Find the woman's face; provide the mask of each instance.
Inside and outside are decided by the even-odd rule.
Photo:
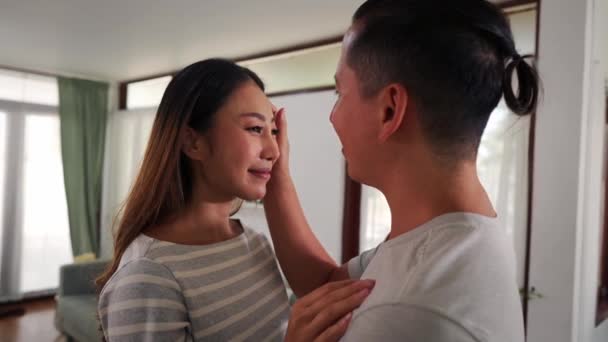
[[[231,198],[236,197],[248,200],[255,200],[264,197],[273,165],[280,155],[276,139],[276,127],[271,103],[261,89],[252,81],[248,81],[239,86],[231,95],[215,115],[212,126],[207,132],[202,135],[204,150],[200,164],[203,182],[201,191],[210,191],[221,198],[226,197]]]

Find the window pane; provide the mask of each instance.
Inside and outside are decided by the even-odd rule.
[[[22,74],[17,72],[6,70],[0,69],[0,99],[15,101],[20,102],[23,97],[23,92],[24,84]]]
[[[139,82],[129,83],[127,86],[127,109],[154,107],[159,105],[165,90],[172,78],[171,76],[162,77]]]
[[[58,267],[72,261],[66,200],[64,186],[60,142],[59,116],[46,114],[38,115],[31,113],[26,115],[25,126],[23,201],[23,226],[21,272],[21,292],[27,292],[58,287]]]
[[[58,86],[56,78],[36,75],[30,74],[26,74],[24,81],[24,87],[23,102],[29,103],[42,104],[57,107],[59,104]]]
[[[52,77],[43,76],[30,74],[8,70],[0,69],[0,99],[26,103],[40,104],[54,106],[58,106],[58,87],[56,79]]]
[[[253,60],[243,61],[239,63],[257,73],[260,78],[264,81],[267,93],[272,93],[326,86],[333,86],[335,69],[340,56],[341,43],[326,45]]]
[[[536,21],[537,11],[535,10],[528,11],[511,14],[508,16],[511,26],[515,42],[518,52],[522,55],[535,53],[536,35]]]
[[[391,215],[389,206],[384,195],[378,190],[368,186],[362,185],[361,200],[361,216],[360,247],[360,253],[375,247],[380,243],[385,240],[390,231],[391,223]]]

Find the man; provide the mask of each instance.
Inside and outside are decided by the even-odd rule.
[[[297,295],[302,296],[331,281],[345,279],[374,279],[376,283],[370,295],[353,314],[343,341],[494,341],[515,342],[524,340],[522,312],[515,275],[515,258],[511,242],[497,222],[497,215],[477,175],[476,156],[482,134],[490,114],[503,95],[507,104],[515,114],[524,115],[533,111],[537,103],[538,81],[535,71],[517,54],[508,22],[497,6],[482,0],[368,0],[358,9],[345,36],[335,77],[338,97],[330,118],[343,147],[350,178],[378,189],[386,196],[391,211],[392,227],[386,242],[341,266],[336,265],[316,239],[305,219],[288,171],[288,144],[284,132],[278,138],[281,156],[274,169],[264,204],[277,255],[288,281]],[[287,132],[283,109],[276,112],[279,131]],[[518,91],[513,90],[512,73],[517,73]]]

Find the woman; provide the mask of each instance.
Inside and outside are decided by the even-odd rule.
[[[167,87],[157,113],[141,169],[124,207],[115,238],[114,257],[108,269],[97,281],[100,287],[99,314],[104,336],[109,341],[134,340],[166,340],[170,341],[225,340],[335,340],[345,332],[350,312],[361,303],[373,284],[368,281],[335,283],[323,287],[303,298],[294,307],[291,314],[292,321],[285,335],[289,311],[287,295],[272,249],[264,236],[230,217],[239,199],[256,200],[264,197],[273,166],[279,157],[273,108],[263,91],[265,86],[256,74],[227,60],[211,59],[192,64],[178,73]]]

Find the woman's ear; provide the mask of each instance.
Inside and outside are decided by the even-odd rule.
[[[207,156],[207,143],[205,137],[190,127],[186,127],[186,128],[182,137],[182,148],[183,153],[187,155],[192,160],[204,161]]]
[[[382,98],[384,110],[383,112],[382,121],[379,133],[379,138],[381,142],[387,141],[401,126],[404,120],[406,114],[409,96],[406,90],[401,84],[392,84],[383,89],[383,98]]]

